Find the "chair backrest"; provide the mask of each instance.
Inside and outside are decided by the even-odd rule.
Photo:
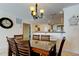
[[[21,41],[17,42],[17,46],[18,50],[20,56],[30,56],[30,42],[28,41],[22,40],[24,41]]]
[[[10,56],[12,56],[12,54],[18,56],[18,51],[15,40],[13,39],[15,38],[10,38],[6,37],[9,45],[9,49],[8,54]]]
[[[14,38],[17,39],[23,39],[23,35],[14,35]]]
[[[56,51],[56,44],[53,46],[51,48],[49,52],[49,56],[61,56],[62,51],[65,40],[66,40],[64,36],[62,40],[60,43],[60,45],[58,53]]]
[[[16,42],[19,41],[23,40],[23,35],[14,35],[15,40]]]
[[[53,46],[52,46],[49,52],[49,56],[56,56],[56,44]]]
[[[58,50],[57,56],[61,56],[62,51],[64,44],[64,43],[66,39],[64,36],[63,38],[60,45],[59,52]]]

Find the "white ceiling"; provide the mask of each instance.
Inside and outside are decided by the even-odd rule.
[[[29,3],[0,3],[0,10],[2,10],[6,12],[8,12],[15,15],[15,16],[19,16],[21,18],[32,21],[33,22],[34,21],[35,22],[32,17],[30,13],[29,7],[35,4],[31,3],[33,4]],[[43,19],[39,21],[37,19],[37,22],[41,22],[45,23],[48,22],[49,19],[51,23],[52,19],[54,21],[53,17],[55,13],[57,14],[61,11],[63,11],[63,7],[64,8],[77,4],[75,3],[40,3],[38,7],[41,8],[45,9],[45,10],[44,18]]]

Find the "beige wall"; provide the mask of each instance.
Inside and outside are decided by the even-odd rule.
[[[40,32],[48,32],[48,29],[51,27],[47,24],[32,24],[32,32],[35,32],[36,28],[35,30],[35,25],[38,25],[39,29],[40,27]],[[44,29],[47,28],[47,30]]]
[[[77,25],[71,26],[69,23],[69,19],[74,15],[78,15],[79,17],[79,5],[75,5],[67,8],[64,8],[64,29],[66,33],[67,34],[65,34],[68,42],[65,44],[65,46],[64,50],[67,49],[67,50],[72,52],[77,53],[79,54],[79,24]],[[68,46],[68,44],[69,44],[69,45]]]
[[[0,18],[5,17],[6,17],[10,18],[13,22],[13,27],[9,29],[5,29],[0,26],[0,56],[4,55],[2,56],[7,55],[8,55],[8,43],[6,37],[6,36],[10,37],[14,37],[12,36],[16,34],[17,35],[18,34],[22,34],[23,33],[22,30],[22,24],[17,24],[16,21],[16,16],[13,15],[13,14],[5,12],[6,11],[1,11],[0,9]]]
[[[22,24],[17,24],[16,22],[16,18],[19,17],[5,11],[0,10],[0,18],[5,17],[6,17],[10,18],[13,22],[13,27],[9,29],[5,29],[0,26],[0,56],[7,56],[8,54],[8,43],[6,37],[6,36],[10,37],[14,37],[14,35],[24,34],[23,33],[23,24],[21,23]],[[23,19],[22,22],[25,22]],[[26,22],[27,24],[27,19]]]
[[[45,24],[32,24],[32,32],[35,32],[36,30],[35,25],[39,25],[38,26],[40,29],[39,33],[40,32],[48,32],[49,28],[50,30],[50,32],[57,31],[57,26],[60,25],[64,25],[62,24],[54,24],[51,28],[51,25]]]

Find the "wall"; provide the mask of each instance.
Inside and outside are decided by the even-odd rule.
[[[13,23],[14,23],[12,28],[10,29],[5,29],[0,26],[0,56],[3,55],[8,55],[8,46],[6,36],[11,37],[13,37],[13,35],[18,34],[22,34],[23,33],[22,30],[22,24],[16,24],[16,16],[15,16],[10,13],[5,12],[0,10],[0,18],[3,17],[10,17],[8,18],[12,19]]]
[[[32,32],[36,32],[36,28],[35,25],[37,25],[40,29],[39,33],[40,32],[48,32],[48,29],[52,28],[47,24],[32,24]]]
[[[32,24],[32,32],[56,32],[58,31],[57,26],[62,25],[64,24],[57,24],[51,25],[45,24]],[[40,29],[40,31],[37,31],[37,28],[39,27]],[[59,32],[63,32],[61,30],[61,27]],[[37,27],[34,26],[36,25],[39,26]],[[50,30],[51,31],[49,31],[49,30]],[[63,29],[63,31],[64,31],[64,30]]]
[[[66,38],[68,42],[67,44],[69,44],[68,47],[65,43],[65,48],[63,49],[67,49],[67,50],[72,52],[77,53],[79,54],[79,24],[75,26],[70,26],[69,23],[69,19],[74,15],[79,15],[79,5],[75,5],[67,8],[64,8],[64,29],[66,33],[65,36],[66,34]]]
[[[64,33],[52,32],[53,31],[49,32],[48,31],[49,28],[50,30],[51,26],[47,24],[38,24],[37,23],[38,27],[40,27],[40,31],[36,32],[35,31],[35,26],[36,24],[32,24],[31,29],[32,27],[32,35],[50,35],[50,40],[52,41],[56,40],[55,41],[58,39],[62,39],[62,38],[64,34]],[[53,25],[56,27],[58,25]],[[53,27],[53,29],[54,29],[54,28]],[[56,29],[56,28],[55,27],[55,29]],[[32,39],[32,38],[31,37],[31,39]]]

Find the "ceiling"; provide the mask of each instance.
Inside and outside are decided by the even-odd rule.
[[[37,20],[33,20],[33,19],[30,13],[29,7],[36,4],[31,3],[0,3],[0,10],[2,10],[6,12],[8,12],[16,16],[18,16],[23,19],[28,20],[33,22],[31,23],[38,23],[36,22],[43,23],[47,23],[52,21],[53,23],[55,21],[54,16],[58,15],[57,16],[58,16],[59,12],[64,10],[62,9],[76,4],[78,3],[39,3],[38,6],[39,4],[38,8],[39,6],[38,10],[41,8],[45,9],[44,18],[42,19]],[[57,18],[58,17],[56,17],[56,18]],[[56,19],[56,21],[57,21],[57,20]]]

